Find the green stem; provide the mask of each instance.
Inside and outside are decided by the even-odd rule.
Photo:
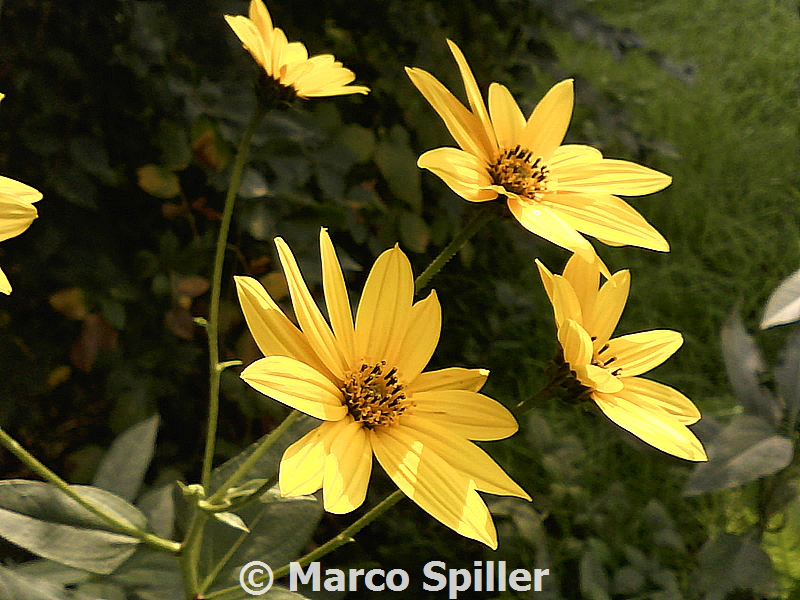
[[[118,515],[108,511],[102,506],[85,497],[43,464],[26,450],[15,440],[0,427],[0,443],[29,468],[49,483],[74,500],[88,511],[105,521],[119,532],[136,538],[157,550],[177,555],[180,551],[180,544],[160,537],[140,529]]]
[[[218,235],[213,269],[209,317],[206,325],[209,351],[209,411],[206,440],[202,470],[201,483],[205,489],[209,484],[215,451],[219,408],[220,379],[223,368],[219,361],[219,314],[223,269],[228,236],[236,198],[240,187],[243,173],[247,160],[251,140],[254,133],[267,111],[267,107],[259,103],[245,131],[238,147],[225,200],[222,218]]]
[[[208,499],[209,503],[214,504],[222,500],[230,488],[236,486],[247,473],[294,423],[303,414],[294,409],[284,420],[279,426],[270,433],[261,445],[257,446],[253,452],[247,457],[230,477],[223,483],[219,487]]]
[[[494,203],[482,203],[479,209],[475,212],[465,226],[456,236],[440,253],[430,264],[421,275],[418,276],[415,282],[415,293],[419,293],[428,283],[431,278],[438,273],[451,258],[486,224],[494,218],[497,214]]]
[[[405,496],[401,491],[397,490],[336,536],[318,548],[300,558],[297,563],[302,567],[316,561],[353,540],[353,536],[386,512]],[[240,586],[236,586],[217,591],[206,596],[206,600],[246,600],[251,597],[244,592]],[[290,567],[286,565],[273,572],[274,579],[278,580],[288,575]],[[256,583],[264,582],[268,577],[254,579]]]

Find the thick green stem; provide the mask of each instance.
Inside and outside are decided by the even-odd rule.
[[[219,312],[224,261],[229,231],[236,199],[247,160],[251,140],[254,133],[267,111],[263,105],[259,104],[251,119],[239,144],[225,200],[222,218],[218,235],[213,269],[209,315],[206,326],[208,339],[209,357],[209,411],[206,440],[202,470],[201,483],[205,489],[209,484],[215,451],[215,447],[219,409],[219,397],[221,373],[224,368],[219,362]]]
[[[321,546],[296,561],[301,567],[305,566],[320,559],[353,540],[353,536],[386,512],[405,496],[401,491],[397,490],[336,536]],[[206,600],[246,600],[252,597],[237,586],[223,589],[205,596]],[[286,565],[273,572],[274,579],[278,580],[288,575],[290,567]],[[267,577],[255,578],[255,583],[266,581]]]
[[[428,283],[430,279],[440,271],[444,266],[480,229],[497,215],[495,203],[487,203],[481,205],[479,209],[475,212],[465,226],[456,236],[440,253],[430,264],[423,273],[418,276],[415,282],[415,293],[419,293]]]
[[[180,544],[149,533],[135,526],[126,520],[91,500],[86,498],[27,451],[15,440],[0,427],[0,443],[36,474],[74,500],[88,511],[104,520],[118,532],[137,538],[149,546],[161,551],[173,554],[178,554],[180,550]]]

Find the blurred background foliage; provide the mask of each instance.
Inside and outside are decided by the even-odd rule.
[[[414,164],[421,151],[452,143],[439,118],[406,77],[403,66],[425,67],[459,95],[464,90],[444,38],[459,42],[484,90],[492,80],[507,84],[527,114],[551,85],[566,76],[576,78],[577,107],[567,140],[595,145],[608,156],[631,159],[674,175],[667,191],[632,202],[671,242],[672,253],[599,248],[611,269],[632,269],[632,295],[618,331],[667,328],[681,331],[687,342],[653,377],[679,388],[696,402],[705,416],[695,431],[707,442],[746,406],[729,385],[719,334],[734,307],[752,332],[769,292],[800,263],[800,154],[800,24],[797,3],[787,1],[495,0],[374,2],[368,10],[344,0],[267,3],[274,21],[313,53],[332,52],[373,90],[370,96],[298,103],[288,112],[270,114],[258,131],[234,219],[227,273],[259,277],[277,300],[287,295],[271,241],[277,234],[289,240],[311,285],[319,283],[318,229],[329,227],[355,291],[375,255],[398,240],[419,273],[474,208]],[[253,86],[258,68],[223,21],[222,14],[246,14],[245,1],[146,1],[7,0],[0,3],[0,89],[8,95],[0,107],[0,172],[43,190],[40,217],[26,234],[4,243],[0,253],[16,293],[0,301],[1,423],[37,456],[73,482],[87,482],[113,436],[156,412],[162,416],[158,447],[148,481],[198,478],[207,393],[204,333],[192,320],[206,314],[212,250],[233,150],[254,106]],[[704,495],[683,497],[692,466],[643,446],[599,417],[544,399],[522,418],[520,435],[487,448],[535,499],[530,506],[492,498],[502,542],[496,555],[452,533],[406,502],[328,559],[326,565],[381,565],[417,572],[432,558],[463,566],[475,559],[506,560],[517,566],[550,568],[550,585],[541,598],[800,598],[800,504],[795,498],[797,458],[780,468],[786,499],[765,523],[763,479]],[[567,254],[529,235],[511,218],[484,229],[433,282],[444,307],[444,334],[431,366],[482,366],[493,371],[485,391],[511,408],[537,392],[556,348],[552,315],[532,258],[560,271]],[[223,377],[220,462],[275,426],[286,412],[243,385],[232,368]],[[223,291],[223,359],[257,359],[228,278]],[[787,337],[786,328],[757,335],[767,361],[774,364]],[[323,541],[355,517],[326,514],[315,540]],[[0,467],[6,477],[31,477],[4,452]],[[380,499],[392,485],[377,473],[369,501]],[[25,556],[8,546],[11,561]]]

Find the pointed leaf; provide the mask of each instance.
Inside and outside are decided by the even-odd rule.
[[[9,600],[65,600],[67,596],[63,586],[49,582],[0,566],[0,599]]]
[[[762,548],[757,540],[750,536],[738,536],[730,534],[723,535],[706,543],[698,555],[699,563],[694,582],[695,593],[700,592],[705,600],[722,600],[728,597],[728,593],[735,590],[740,592],[749,591],[754,592],[754,597],[774,597],[776,587],[770,558]]]
[[[149,490],[143,494],[137,503],[137,506],[146,517],[151,531],[156,534],[167,539],[172,539],[174,532],[175,511],[174,492],[175,485],[171,483]]]
[[[744,408],[746,413],[763,417],[773,424],[777,424],[780,420],[782,408],[778,400],[760,384],[760,379],[765,371],[765,364],[761,352],[753,338],[747,333],[736,308],[721,330],[721,340],[723,356],[731,387]]]
[[[780,283],[770,296],[766,304],[760,327],[765,329],[779,325],[791,323],[800,320],[800,269]]]
[[[153,456],[159,423],[159,415],[153,416],[132,426],[116,438],[101,462],[93,481],[93,486],[112,492],[129,501],[133,501],[137,494]]]
[[[154,550],[145,546],[141,546],[138,551],[123,564],[109,577],[115,582],[123,587],[136,600],[160,600],[185,597],[185,592],[179,565],[177,558]]]
[[[696,466],[683,492],[687,496],[697,495],[714,490],[731,488],[776,473],[790,464],[793,456],[793,445],[790,439],[776,434],[773,426],[761,418],[749,416],[738,416],[707,446],[709,461]]]
[[[791,336],[782,350],[779,363],[774,371],[778,394],[785,404],[785,412],[788,423],[788,427],[790,431],[794,430],[800,416],[800,330],[796,330]]]

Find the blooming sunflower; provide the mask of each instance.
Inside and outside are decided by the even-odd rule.
[[[563,350],[564,361],[583,393],[589,395],[608,418],[652,446],[670,454],[692,461],[706,461],[707,457],[703,446],[687,426],[698,421],[701,415],[695,405],[679,391],[665,385],[638,376],[663,363],[683,344],[681,333],[667,330],[654,330],[611,338],[626,303],[630,284],[630,273],[626,270],[617,272],[599,288],[600,272],[597,264],[589,264],[575,253],[568,262],[562,275],[554,275],[537,259],[541,277],[554,309],[559,341]]]
[[[347,85],[355,79],[355,74],[336,60],[333,55],[328,54],[309,57],[305,45],[300,42],[288,42],[285,33],[279,28],[273,26],[268,10],[261,0],[251,0],[249,7],[249,17],[225,15],[225,19],[248,51],[265,71],[267,76],[288,94],[289,99],[298,96],[302,98],[336,96],[356,93],[367,94],[370,88],[358,85]]]
[[[27,229],[38,215],[36,209],[33,204],[42,198],[42,194],[30,186],[9,178],[0,176],[0,242],[18,236]],[[10,294],[12,290],[11,285],[4,273],[0,268],[0,293]],[[0,93],[0,102],[4,98],[4,94]]]
[[[478,392],[489,374],[484,369],[453,368],[422,373],[438,342],[441,325],[441,309],[435,292],[413,304],[414,281],[409,260],[398,247],[385,251],[376,261],[365,284],[354,323],[342,271],[330,239],[323,228],[320,235],[324,295],[330,320],[329,326],[307,288],[290,249],[281,238],[275,239],[300,329],[293,325],[263,288],[253,278],[236,277],[239,297],[249,329],[265,357],[249,365],[240,375],[253,388],[289,406],[322,420],[322,424],[289,447],[281,459],[279,480],[283,496],[310,494],[322,488],[325,510],[343,514],[358,508],[365,499],[374,456],[400,489],[429,514],[460,534],[497,548],[496,534],[491,516],[478,491],[531,499],[488,455],[469,440],[498,440],[514,434],[518,427],[512,414],[496,401]]]
[[[405,68],[411,80],[441,117],[460,148],[439,148],[423,153],[417,165],[436,174],[455,192],[468,201],[485,202],[504,195],[511,213],[528,230],[589,260],[594,252],[582,232],[610,245],[633,245],[661,251],[669,251],[668,242],[635,210],[614,194],[637,196],[659,191],[670,184],[672,177],[632,162],[603,158],[600,151],[585,145],[561,145],[571,118],[574,100],[573,81],[568,79],[554,86],[539,103],[526,121],[514,98],[505,86],[493,82],[489,88],[488,111],[466,59],[456,44],[447,40],[463,78],[470,109],[466,107],[432,75],[420,68]]]

